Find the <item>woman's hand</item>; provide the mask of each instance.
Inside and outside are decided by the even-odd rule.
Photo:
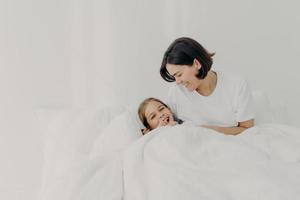
[[[239,122],[238,126],[234,127],[222,127],[206,125],[201,125],[201,127],[208,128],[224,134],[227,135],[236,135],[240,134],[245,130],[254,126],[254,119],[253,119],[242,122]]]
[[[201,125],[201,127],[202,127],[214,130],[220,132],[219,127],[215,126],[205,125]]]

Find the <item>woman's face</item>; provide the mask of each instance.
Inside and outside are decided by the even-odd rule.
[[[160,126],[165,126],[170,124],[174,124],[175,121],[174,120],[173,115],[169,108],[168,108],[159,102],[155,101],[150,101],[147,105],[146,109],[145,110],[145,116],[149,125],[151,129],[154,129]]]
[[[194,62],[193,66],[183,65],[168,64],[167,63],[166,68],[170,75],[172,75],[175,79],[177,84],[180,84],[186,87],[187,90],[191,92],[192,91],[196,89],[199,85],[199,79],[195,76],[199,73],[198,69],[199,70],[201,66],[199,62]]]

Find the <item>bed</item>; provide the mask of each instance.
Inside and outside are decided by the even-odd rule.
[[[262,199],[266,200],[287,199],[300,199],[300,129],[282,124],[287,122],[288,117],[283,107],[275,107],[270,104],[266,95],[261,92],[254,92],[255,108],[257,125],[238,136],[225,136],[209,129],[187,126],[161,127],[142,137],[140,130],[141,125],[137,118],[136,109],[128,106],[119,106],[96,109],[89,109],[41,110],[37,112],[44,135],[44,154],[43,179],[38,200],[97,200],[101,199],[112,200],[170,199],[174,200],[185,199],[240,199]]]

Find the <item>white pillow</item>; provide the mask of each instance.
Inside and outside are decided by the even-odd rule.
[[[90,158],[94,158],[99,156],[103,156],[111,154],[124,150],[128,145],[142,136],[142,133],[139,126],[139,123],[136,118],[136,114],[129,111],[125,111],[125,112],[121,114],[112,120],[110,124],[104,129],[102,133],[96,140],[94,144],[90,154]]]
[[[90,151],[96,138],[101,134],[103,129],[108,125],[113,118],[124,111],[125,107],[118,106],[120,107],[109,107],[101,109],[67,109],[59,110],[47,109],[39,110],[37,113],[44,135],[44,146],[43,153],[44,157],[43,170],[43,177],[39,200],[54,200],[52,199],[61,200],[65,200],[66,190],[68,186],[68,173],[71,168],[88,161]]]

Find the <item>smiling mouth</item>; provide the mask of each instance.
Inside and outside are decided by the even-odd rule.
[[[165,116],[162,120],[164,124],[168,124],[170,121],[170,116]]]
[[[169,115],[166,119],[166,122],[169,123],[170,119]]]

